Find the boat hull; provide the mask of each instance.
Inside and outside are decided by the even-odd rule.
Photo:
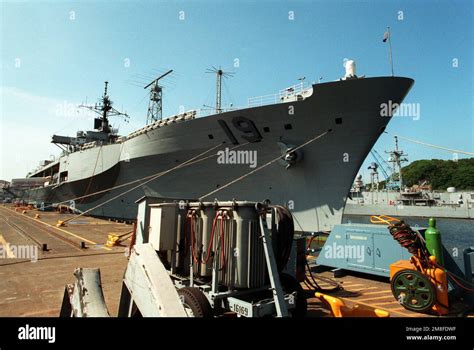
[[[414,82],[407,78],[383,77],[350,80],[313,85],[313,94],[303,100],[238,110],[186,121],[157,128],[128,139],[110,153],[116,162],[101,160],[108,167],[97,167],[98,160],[85,150],[73,161],[95,165],[93,173],[84,171],[84,178],[49,187],[28,191],[28,200],[51,202],[61,202],[151,176],[163,172],[168,172],[151,181],[146,180],[74,201],[76,208],[82,211],[98,206],[90,215],[134,220],[137,212],[136,200],[144,196],[179,198],[262,201],[268,198],[272,203],[286,205],[291,209],[295,218],[295,229],[299,231],[327,231],[342,221],[342,213],[350,187],[365,158],[391,119],[381,116],[381,103],[401,103]],[[287,168],[279,160],[208,196],[203,196],[258,168],[282,154],[281,142],[293,148],[329,131],[326,135],[302,147],[299,161]],[[256,169],[250,164],[232,164],[219,162],[215,152],[233,148],[237,150],[255,152],[257,160]],[[201,158],[210,157],[190,165],[174,169],[179,165],[207,151]],[[101,157],[108,157],[108,152],[104,145]]]

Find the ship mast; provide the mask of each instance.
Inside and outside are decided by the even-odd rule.
[[[102,131],[106,132],[110,132],[109,123],[108,117],[107,114],[110,110],[112,108],[110,99],[107,94],[108,82],[109,81],[105,81],[104,93],[102,99]]]
[[[405,157],[409,154],[405,154],[403,150],[399,150],[398,145],[398,137],[394,135],[395,145],[395,149],[386,153],[390,154],[389,163],[390,161],[393,165],[393,171],[392,176],[394,176],[398,172],[399,189],[401,193],[403,190],[402,166],[402,162],[406,162],[409,160]]]
[[[111,130],[109,122],[109,116],[123,116],[127,121],[129,117],[127,113],[121,112],[117,110],[113,107],[113,103],[108,95],[108,81],[105,81],[104,93],[98,104],[97,103],[93,106],[85,105],[82,104],[78,106],[81,108],[85,108],[93,111],[101,116],[101,118],[96,118],[94,128],[102,132],[107,134],[111,133]]]
[[[169,70],[154,80],[144,87],[144,89],[150,88],[150,98],[149,105],[147,113],[147,119],[146,123],[147,125],[154,122],[158,121],[162,119],[162,87],[158,83],[158,81],[174,71],[173,70]]]
[[[106,81],[103,95],[100,99],[99,102],[94,105],[81,104],[77,107],[88,109],[100,115],[100,117],[94,119],[94,129],[99,131],[77,131],[77,137],[73,137],[57,135],[53,135],[51,142],[60,148],[65,153],[73,152],[85,144],[85,143],[92,142],[108,143],[113,142],[118,138],[116,131],[111,129],[109,122],[109,118],[112,116],[123,116],[127,123],[129,118],[128,114],[117,110],[113,107],[113,103],[108,95],[108,82]]]
[[[216,82],[216,112],[219,113],[221,112],[221,102],[222,90],[221,92],[222,86],[222,79],[223,71],[220,69],[219,69],[216,74],[217,77]]]
[[[222,111],[222,77],[227,78],[231,77],[236,73],[230,72],[226,72],[221,69],[221,67],[217,68],[213,66],[212,68],[206,70],[206,73],[212,73],[216,75],[216,99],[215,110],[216,114],[221,113]]]

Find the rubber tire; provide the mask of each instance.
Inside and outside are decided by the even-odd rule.
[[[208,300],[204,294],[198,288],[192,287],[185,287],[178,290],[178,294],[182,300],[184,304],[192,310],[194,317],[203,318],[211,318],[214,316],[212,308]]]
[[[289,311],[291,318],[302,318],[306,317],[307,311],[307,300],[305,291],[295,277],[285,273],[281,273],[280,276],[280,281],[283,289],[285,293],[291,293],[296,291],[297,293],[296,295],[295,308]]]

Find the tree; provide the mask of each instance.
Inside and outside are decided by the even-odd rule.
[[[404,183],[406,186],[410,186],[421,183],[426,180],[431,184],[433,189],[438,190],[446,190],[447,187],[455,187],[460,190],[474,189],[474,158],[467,159],[461,159],[457,161],[433,159],[429,160],[418,160],[402,168]]]

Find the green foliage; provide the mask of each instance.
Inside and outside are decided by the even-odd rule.
[[[447,187],[455,187],[459,190],[474,189],[474,158],[467,159],[461,159],[457,161],[433,159],[431,160],[421,160],[415,161],[402,169],[404,185],[409,186],[420,183],[425,180],[429,181],[434,190],[446,190]]]

